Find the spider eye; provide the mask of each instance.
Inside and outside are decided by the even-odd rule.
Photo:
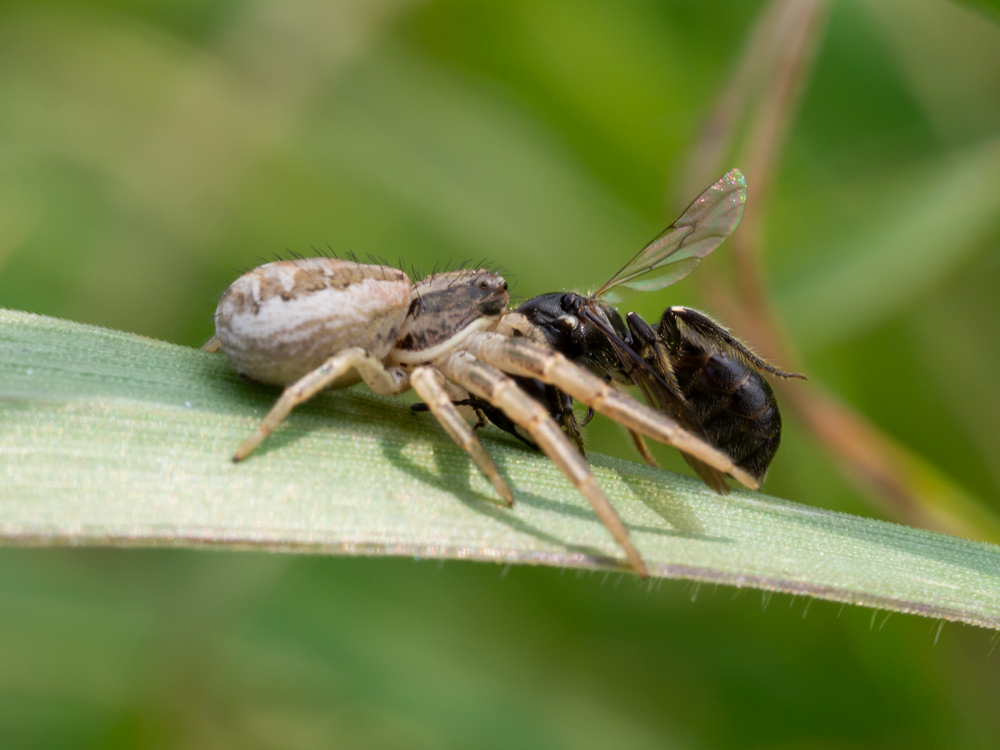
[[[575,316],[566,314],[556,319],[556,324],[560,327],[568,331],[575,330],[579,325],[579,321]]]
[[[480,289],[485,290],[489,289],[489,282],[485,280],[481,280],[479,284]]]
[[[504,281],[502,285],[502,289],[503,291],[507,291],[508,289],[508,285],[506,281]]]

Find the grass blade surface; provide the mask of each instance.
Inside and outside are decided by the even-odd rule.
[[[223,357],[130,334],[0,309],[0,542],[11,545],[210,546],[339,554],[437,557],[625,571],[619,550],[583,500],[548,460],[491,427],[482,441],[512,485],[518,502],[513,511],[503,508],[485,479],[428,415],[411,413],[404,401],[375,396],[362,388],[323,394],[300,408],[246,463],[232,464],[230,454],[274,402],[277,391],[241,382]],[[653,575],[781,591],[1000,628],[1000,547],[892,524],[828,512],[741,490],[719,497],[694,479],[591,453],[595,474],[620,512]]]

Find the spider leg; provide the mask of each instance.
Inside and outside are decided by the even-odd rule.
[[[575,398],[618,422],[628,429],[672,446],[712,467],[729,475],[748,488],[757,489],[761,485],[757,479],[734,463],[730,457],[707,442],[684,429],[676,422],[615,390],[612,386],[573,363],[562,355],[523,338],[507,338],[495,334],[483,333],[466,341],[466,349],[474,355],[506,372],[521,376],[538,378],[559,388]]]
[[[405,373],[399,368],[387,369],[381,361],[357,346],[344,350],[333,356],[317,368],[287,387],[253,434],[240,445],[233,458],[234,462],[243,460],[268,436],[281,424],[294,407],[304,402],[354,369],[375,393],[390,395],[402,392],[409,385]]]
[[[454,441],[468,453],[483,474],[489,479],[500,496],[508,506],[513,506],[514,498],[509,486],[499,473],[495,464],[480,443],[469,424],[462,418],[440,380],[442,376],[430,367],[421,366],[413,370],[410,375],[410,384]]]
[[[217,336],[213,336],[205,342],[200,348],[203,351],[211,353],[215,353],[221,350],[221,340]]]
[[[626,528],[578,451],[540,403],[519,389],[512,379],[492,366],[478,360],[468,352],[461,351],[435,362],[446,378],[457,383],[470,392],[502,410],[508,417],[527,431],[546,455],[550,458],[585,497],[601,521],[624,551],[632,568],[642,577],[648,577],[648,572],[639,554],[629,540]]]

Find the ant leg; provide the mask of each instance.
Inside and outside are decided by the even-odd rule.
[[[755,354],[726,329],[707,316],[691,308],[680,306],[674,306],[665,310],[660,322],[659,335],[677,347],[684,341],[688,341],[697,348],[707,351],[719,351],[733,353],[754,369],[784,378],[806,379],[802,374],[785,372]]]

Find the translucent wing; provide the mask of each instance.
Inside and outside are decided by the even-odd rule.
[[[612,302],[625,290],[648,291],[664,288],[686,276],[713,250],[734,231],[741,219],[746,199],[746,181],[739,169],[733,169],[701,194],[684,213],[643,249],[593,295]]]

